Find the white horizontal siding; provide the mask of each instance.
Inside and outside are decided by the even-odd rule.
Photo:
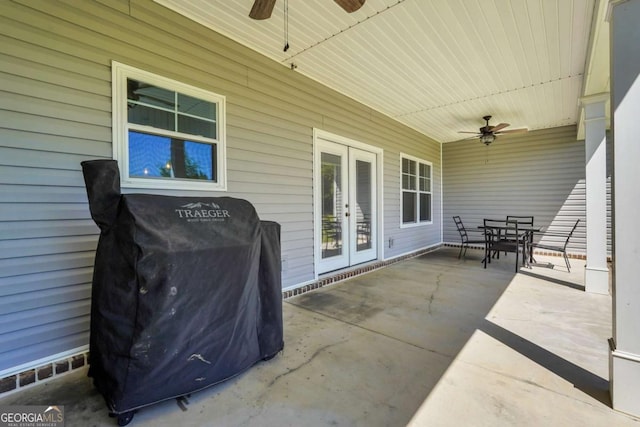
[[[90,283],[74,285],[57,288],[44,289],[28,293],[24,293],[4,296],[0,302],[0,309],[4,316],[26,310],[60,304],[71,301],[86,300],[90,295]],[[43,324],[48,322],[42,322]]]
[[[4,277],[34,274],[61,271],[79,268],[93,267],[95,254],[95,251],[88,252],[44,255],[35,257],[0,259],[0,276]]]
[[[12,321],[0,322],[0,334],[12,333],[16,333],[20,334],[20,331],[42,326],[40,319],[46,317],[51,324],[69,319],[89,316],[91,301],[85,300],[80,301],[74,301],[18,312],[6,317]]]
[[[85,235],[94,235],[98,232],[98,228],[92,220],[86,219],[78,220],[57,220],[35,221],[16,221],[0,222],[0,234],[3,239],[11,240],[44,237],[72,236]]]
[[[6,128],[0,128],[0,138],[4,147],[8,147],[35,150],[42,152],[82,154],[93,157],[111,157],[112,153],[110,140],[104,141],[90,140],[67,136],[61,136],[43,133],[28,132],[24,132],[24,129],[17,130]],[[14,124],[7,121],[7,126],[13,126]]]
[[[53,253],[65,253],[82,252],[94,250],[97,246],[98,238],[95,234],[88,236],[78,236],[56,237],[27,239],[11,240],[4,240],[0,241],[0,259],[21,258],[42,255],[47,255]]]
[[[9,205],[5,204],[0,206],[0,221],[14,221],[29,220],[33,221],[48,220],[87,219],[89,210],[86,204],[60,203],[55,204],[51,203],[45,203],[41,204],[33,203],[13,203]],[[54,185],[53,181],[48,185]]]
[[[90,283],[92,279],[93,271],[92,267],[68,269],[57,271],[48,271],[46,272],[4,277],[0,277],[0,297],[40,291],[55,288],[61,288],[67,286]]]

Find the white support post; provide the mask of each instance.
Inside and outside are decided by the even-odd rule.
[[[611,100],[614,153],[613,200],[614,241],[613,256],[613,338],[610,342],[610,389],[614,409],[640,417],[640,236],[638,222],[640,218],[640,24],[640,0],[610,2],[611,60]]]
[[[607,250],[606,194],[606,120],[605,107],[609,97],[608,92],[585,97],[580,100],[585,112],[585,158],[586,180],[586,254],[585,287],[586,292],[602,294],[609,294],[609,273],[607,265]]]

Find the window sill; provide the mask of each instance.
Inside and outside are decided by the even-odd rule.
[[[227,190],[226,185],[221,183],[203,182],[172,181],[168,180],[138,179],[133,179],[123,179],[121,184],[122,188],[135,189],[174,190],[189,191],[209,191],[226,192]]]
[[[401,224],[400,227],[401,229],[408,228],[412,228],[424,226],[433,225],[433,221],[423,221],[425,222],[413,223]]]

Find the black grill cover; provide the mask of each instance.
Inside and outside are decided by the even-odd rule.
[[[252,205],[246,201],[232,198],[176,197],[141,194],[121,194],[117,163],[111,159],[82,162],[92,217],[101,230],[95,261],[92,296],[90,347],[90,374],[112,413],[119,414],[166,399],[182,396],[232,377],[261,360],[271,358],[283,348],[280,254],[280,225],[274,222],[260,221]]]

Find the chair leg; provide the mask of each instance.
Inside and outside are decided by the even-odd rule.
[[[482,262],[483,262],[485,270],[487,267],[487,261],[490,255],[489,252],[487,245],[485,243],[485,254],[484,258]]]
[[[464,245],[464,243],[461,243],[460,250],[458,255],[458,259],[462,258],[461,257]]]
[[[568,271],[569,273],[570,271],[570,264],[569,259],[566,253],[567,252],[563,252],[563,254]]]

